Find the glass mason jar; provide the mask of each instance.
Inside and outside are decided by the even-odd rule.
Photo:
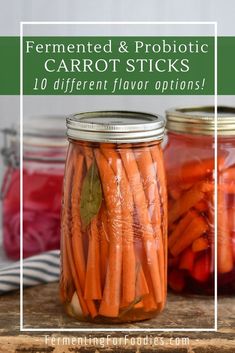
[[[200,108],[189,108],[167,111],[167,120],[168,140],[164,152],[168,184],[169,226],[168,248],[169,252],[168,264],[169,269],[168,282],[170,288],[178,292],[189,292],[209,294],[213,294],[214,288],[214,180],[215,173],[214,158],[215,153],[214,142],[214,107],[204,107]],[[235,108],[223,107],[218,107],[218,222],[218,293],[235,292],[235,148]]]
[[[164,132],[165,119],[144,113],[111,111],[79,114],[67,119],[69,147],[65,173],[62,215],[62,234],[61,249],[62,257],[60,290],[61,298],[68,314],[80,320],[88,320],[96,322],[125,322],[142,320],[153,317],[163,309],[166,299],[167,233],[167,203],[165,179],[161,142]]]
[[[60,214],[61,206],[62,186],[67,145],[64,125],[65,117],[59,116],[40,116],[31,118],[24,126],[23,187],[23,256],[26,257],[45,251],[60,248]],[[5,141],[5,146],[2,151],[6,168],[3,180],[1,192],[3,220],[3,242],[5,251],[9,258],[16,260],[20,257],[20,185],[19,152],[19,136],[18,129],[4,129]]]

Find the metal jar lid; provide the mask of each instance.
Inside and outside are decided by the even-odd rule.
[[[140,142],[148,142],[158,140],[162,140],[165,128],[165,119],[162,117],[140,112],[126,111],[96,111],[94,112],[89,112],[77,114],[67,118],[67,133],[68,137],[77,140],[81,140],[99,142],[125,143]]]
[[[166,111],[167,121],[166,126],[167,130],[174,132],[178,132],[182,133],[204,135],[213,135],[215,130],[215,111],[213,106],[204,106],[200,107],[180,108],[168,110]],[[221,106],[217,106],[217,131],[219,136],[231,136],[235,135],[235,107]]]

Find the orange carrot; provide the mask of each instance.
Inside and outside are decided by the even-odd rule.
[[[141,242],[142,236],[141,227],[139,223],[139,220],[137,214],[136,208],[135,207],[134,213],[135,235],[136,236],[135,249],[138,263],[142,264],[143,274],[146,280],[148,287],[149,293],[144,296],[142,300],[143,304],[143,308],[145,312],[147,312],[154,311],[158,309],[158,305],[156,303],[152,281],[150,273],[148,264],[147,263],[146,253],[142,246],[142,240]]]
[[[218,190],[227,194],[233,194],[234,196],[235,192],[235,180],[234,182],[229,184],[223,183],[220,181],[218,186]]]
[[[178,240],[171,248],[170,246],[170,251],[173,256],[177,256],[190,245],[191,245],[194,240],[198,238],[208,230],[208,225],[204,218],[200,216],[197,216],[192,220],[184,231],[178,239]]]
[[[144,307],[144,305],[143,298],[147,295],[149,294],[149,290],[146,278],[141,264],[139,262],[137,265],[136,275],[135,288],[135,297],[132,303],[138,301],[138,305],[141,301],[141,305],[135,306],[136,307]],[[120,308],[124,308],[130,305],[130,302],[125,301],[125,297],[123,296]]]
[[[120,172],[120,165],[117,166],[117,176],[110,167],[106,159],[99,149],[95,149],[95,156],[102,184],[103,192],[110,221],[109,233],[110,237],[109,253],[107,273],[106,274],[105,286],[98,314],[110,317],[117,317],[119,313],[121,290],[121,281],[122,259],[122,212],[120,194],[120,183],[119,181],[121,177]],[[118,161],[114,161],[114,163],[118,163]]]
[[[100,243],[98,225],[98,215],[91,220],[89,236],[88,255],[86,273],[85,286],[84,293],[85,299],[97,300],[102,298],[101,284],[100,263]],[[94,158],[92,148],[85,144],[83,145],[84,155],[87,169],[88,171],[91,166]]]
[[[230,207],[232,208],[227,209],[229,224],[229,228],[230,232],[235,232],[235,207]]]
[[[94,158],[93,151],[91,147],[90,148],[88,143],[83,143],[83,146],[82,147],[84,152],[84,156],[86,161],[86,165],[87,169],[89,169],[92,163]]]
[[[109,236],[107,214],[106,206],[105,205],[103,201],[100,211],[100,220],[99,224],[100,238],[100,266],[102,291],[103,291],[104,286],[105,282],[107,267],[108,263],[109,243]]]
[[[74,154],[73,166],[74,172],[72,183],[71,194],[71,250],[78,279],[81,289],[82,294],[84,293],[85,285],[85,270],[86,272],[85,263],[84,252],[82,235],[81,230],[80,207],[79,209],[80,201],[80,194],[82,177],[83,165],[84,157],[79,153],[77,156],[77,152],[75,149]],[[90,300],[86,300],[86,304],[91,315],[93,317],[97,316],[97,311],[94,302]]]
[[[184,270],[192,271],[194,262],[196,256],[194,252],[192,251],[191,247],[187,247],[189,248],[185,249],[180,258],[179,267],[179,269]]]
[[[89,312],[85,300],[84,300],[82,291],[77,274],[74,262],[73,261],[73,256],[71,244],[70,216],[71,200],[70,200],[72,180],[73,177],[74,167],[73,163],[69,165],[67,162],[66,167],[66,174],[64,182],[64,188],[63,199],[64,205],[62,215],[62,235],[63,243],[64,250],[62,249],[62,253],[63,251],[67,254],[66,259],[68,261],[67,265],[70,270],[79,300],[83,313],[85,317],[89,315]],[[73,153],[70,147],[68,153],[69,158],[73,158]],[[62,263],[63,267],[66,263]]]
[[[232,232],[231,236],[232,238],[232,246],[233,258],[235,264],[235,232]]]
[[[204,200],[200,200],[194,207],[196,210],[200,212],[204,212],[208,210],[208,206],[206,201]]]
[[[136,304],[135,304],[134,308],[137,309],[143,309],[144,307],[144,305],[143,300],[141,300]]]
[[[218,188],[219,192],[223,192],[227,194],[235,194],[235,167],[233,166],[223,170],[218,176]]]
[[[128,180],[120,157],[115,149],[111,145],[107,146],[101,145],[101,150],[104,155],[109,163],[110,166],[113,170],[115,175],[118,175],[118,167],[120,171],[119,174],[121,174],[120,181],[120,191],[122,214],[122,246],[123,254],[122,259],[123,263],[122,276],[122,302],[128,305],[134,301],[135,297],[136,266],[136,262],[134,248],[133,218],[133,213],[134,207],[133,202],[133,198]]]
[[[235,181],[235,168],[234,166],[229,168],[228,168],[224,170],[221,173],[219,177],[220,180],[220,178],[224,181],[222,182],[229,183],[234,183]]]
[[[188,190],[193,187],[194,183],[195,182],[188,182],[186,183],[180,184],[180,188],[183,192],[184,191]]]
[[[149,293],[149,289],[148,286],[143,270],[141,263],[137,264],[138,268],[136,272],[137,277],[136,280],[136,292],[135,296],[136,298],[141,297],[143,297]]]
[[[165,293],[167,293],[167,270],[168,248],[168,244],[167,246],[168,238],[168,198],[166,180],[166,176],[164,163],[163,152],[160,144],[158,144],[151,147],[151,152],[153,161],[155,164],[156,173],[159,181],[158,185],[159,193],[161,197],[162,203],[162,210],[163,208],[162,217],[162,227],[163,243],[165,251],[164,257],[165,257],[164,265],[165,267]]]
[[[75,289],[74,286],[71,272],[69,267],[67,251],[66,250],[65,241],[64,237],[62,237],[61,242],[61,266],[60,287],[60,293],[62,302],[70,302],[74,293]]]
[[[151,147],[142,147],[139,154],[137,149],[135,152],[138,167],[142,181],[146,199],[148,204],[148,208],[151,218],[152,225],[155,232],[156,242],[156,248],[158,255],[158,260],[162,292],[162,298],[166,297],[165,296],[165,273],[164,252],[162,234],[162,217],[163,209],[161,209],[162,205],[162,201],[159,194],[158,185],[158,176],[155,169],[151,153],[150,152]]]
[[[212,192],[214,187],[213,183],[205,182],[202,182],[195,184],[191,189],[183,194],[181,198],[177,200],[169,211],[169,222],[170,224],[174,222],[191,208],[195,206],[198,202],[204,198],[204,194],[207,192]]]
[[[193,218],[197,216],[197,213],[193,210],[189,210],[186,214],[179,222],[174,230],[170,235],[168,241],[168,247],[171,248],[177,241],[181,236],[181,234],[182,234],[193,219]]]
[[[66,163],[66,174],[64,180],[64,184],[63,199],[65,204],[68,209],[64,208],[62,210],[62,216],[61,214],[63,220],[62,224],[61,251],[61,267],[60,286],[60,290],[61,300],[64,302],[71,301],[74,290],[74,286],[71,271],[69,267],[68,259],[68,255],[66,249],[65,237],[70,236],[69,219],[68,211],[70,208],[70,201],[68,195],[67,190],[69,190],[71,186],[71,181],[73,174],[73,164]],[[68,150],[68,158],[73,158],[73,153],[71,147]]]
[[[175,223],[171,224],[168,228],[168,231],[170,235],[174,230],[175,232],[176,226],[177,228],[177,223]]]
[[[214,169],[214,161],[213,157],[208,159],[202,160],[191,161],[181,166],[180,171],[178,168],[170,169],[167,174],[168,180],[169,185],[180,183],[184,184],[189,183],[198,182],[198,181],[206,179],[206,177],[212,174]],[[220,162],[224,159],[220,158],[218,162]]]
[[[162,285],[160,276],[160,272],[154,236],[154,232],[153,228],[151,224],[151,219],[148,210],[148,204],[143,187],[142,181],[140,176],[136,160],[133,151],[130,149],[120,149],[120,152],[122,159],[129,181],[132,192],[136,206],[136,208],[140,222],[142,226],[142,237],[144,245],[149,269],[152,281],[156,302],[160,304],[163,300],[162,293]]]
[[[85,283],[85,264],[83,244],[82,238],[81,227],[80,211],[79,207],[80,201],[79,195],[80,195],[82,175],[84,157],[80,153],[74,160],[74,174],[72,182],[71,199],[71,227],[72,245],[76,269],[79,277],[79,281],[81,285],[82,291],[84,291]]]
[[[225,273],[230,272],[233,268],[233,260],[232,245],[232,241],[230,233],[229,226],[228,212],[226,212],[226,202],[224,194],[222,192],[218,192],[218,271],[221,273]]]
[[[77,274],[77,272],[73,262],[73,257],[72,250],[69,238],[68,239],[68,235],[65,241],[66,245],[66,251],[68,254],[69,265],[72,275],[74,283],[76,290],[77,296],[78,296],[81,307],[83,314],[85,317],[89,315],[89,312],[86,301],[84,300],[83,295]],[[94,313],[92,310],[91,314],[93,318],[94,317],[96,316],[96,312],[94,308]]]
[[[193,269],[191,273],[191,276],[196,280],[200,282],[206,282],[208,279],[210,275],[210,265],[211,261],[210,256],[207,252],[204,254],[199,258],[195,261]]]
[[[100,261],[99,236],[97,224],[97,215],[91,220],[90,231],[89,248],[88,255],[85,286],[84,295],[85,299],[97,300],[102,299],[101,285],[100,270]]]
[[[192,251],[195,252],[199,252],[207,249],[209,245],[209,243],[207,239],[208,238],[202,237],[199,238],[195,240],[194,241],[192,245]]]
[[[173,200],[176,200],[180,198],[182,193],[182,189],[177,185],[173,185],[168,187],[168,191],[170,196]]]
[[[66,175],[64,178],[64,184],[63,199],[65,204],[68,209],[64,208],[62,210],[62,220],[63,218],[61,233],[61,265],[60,288],[60,294],[62,302],[70,302],[72,298],[74,291],[74,287],[72,275],[69,265],[68,255],[66,249],[65,237],[70,236],[69,222],[69,218],[68,211],[70,208],[70,201],[68,197],[67,190],[71,189],[71,181],[73,174],[73,164],[66,163]],[[73,154],[71,148],[69,148],[68,153],[68,158],[72,158]]]

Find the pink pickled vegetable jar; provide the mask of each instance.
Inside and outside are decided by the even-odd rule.
[[[60,116],[40,116],[36,117],[32,117],[30,121],[24,123],[23,182],[23,256],[27,257],[41,252],[60,248],[60,219],[61,197],[64,167],[67,146],[64,127],[64,117]],[[5,146],[2,151],[6,167],[1,190],[3,220],[3,242],[6,253],[9,257],[16,260],[20,255],[20,185],[19,152],[19,138],[17,129],[4,129],[5,139]]]

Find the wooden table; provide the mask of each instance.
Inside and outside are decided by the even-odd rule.
[[[169,294],[166,310],[154,319],[134,324],[116,325],[119,330],[127,329],[131,331],[115,331],[115,327],[110,325],[102,325],[78,322],[66,316],[58,298],[58,283],[53,283],[24,290],[24,332],[19,332],[19,293],[8,294],[0,298],[0,352],[34,353],[91,352],[149,352],[206,353],[212,352],[217,353],[235,353],[235,299],[227,297],[219,298],[219,332],[213,332],[133,332],[132,329],[185,328],[201,328],[208,329],[214,326],[214,306],[213,299],[209,297],[195,296],[186,297]],[[84,328],[88,329],[95,328],[100,330],[91,336],[91,332],[28,332],[27,329],[31,328],[38,329],[43,327],[48,329],[59,328]],[[102,328],[106,328],[112,331],[106,332]],[[93,337],[94,341],[90,342],[89,337]],[[61,345],[63,339],[65,344]]]

